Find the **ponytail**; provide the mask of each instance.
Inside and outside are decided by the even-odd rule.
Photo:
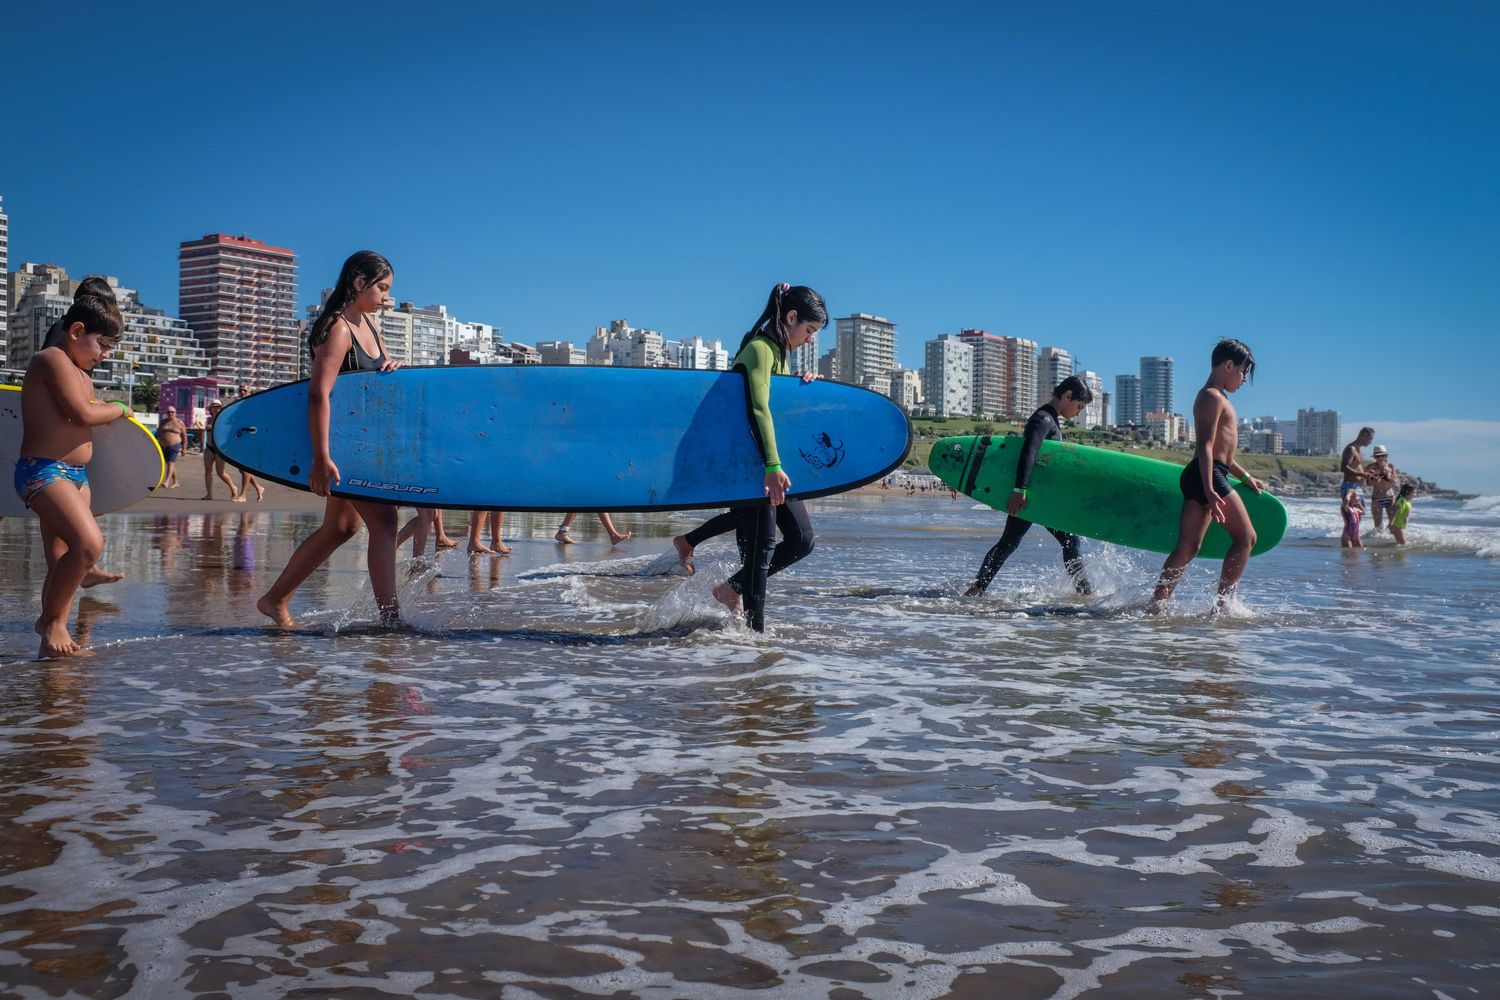
[[[741,351],[755,336],[763,336],[775,343],[784,356],[788,350],[788,333],[785,326],[786,314],[795,310],[800,321],[814,320],[821,325],[827,324],[827,313],[823,298],[814,290],[806,286],[794,286],[782,283],[774,286],[769,296],[765,309],[743,338],[740,347]]]

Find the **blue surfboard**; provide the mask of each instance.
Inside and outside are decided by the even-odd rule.
[[[635,511],[705,508],[764,501],[763,470],[750,428],[743,374],[735,372],[569,366],[457,366],[404,368],[388,373],[360,372],[338,375],[331,396],[330,453],[342,476],[333,495],[416,506],[523,511]],[[777,375],[770,392],[778,449],[796,499],[839,493],[876,480],[898,467],[911,447],[911,426],[903,410],[885,396],[853,386]],[[289,486],[306,489],[312,456],[308,429],[306,380],[273,388],[233,402],[222,411],[213,429],[214,446],[234,466]]]

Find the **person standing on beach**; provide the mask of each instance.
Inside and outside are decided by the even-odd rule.
[[[1183,498],[1177,543],[1164,563],[1155,588],[1150,610],[1158,613],[1171,596],[1187,564],[1196,557],[1211,521],[1223,524],[1232,540],[1223,562],[1218,588],[1218,607],[1222,608],[1233,594],[1256,541],[1256,533],[1242,498],[1229,486],[1228,475],[1235,475],[1257,493],[1265,489],[1264,483],[1248,474],[1235,460],[1238,428],[1236,413],[1228,397],[1253,376],[1256,364],[1249,346],[1238,340],[1221,339],[1212,352],[1210,377],[1196,396],[1193,409],[1197,443],[1195,454],[1180,476],[1179,485]]]
[[[241,480],[238,490],[238,499],[244,501],[248,488],[254,488],[257,495],[257,502],[263,500],[265,490],[254,475],[241,468]],[[251,388],[246,385],[241,385],[238,390],[238,398],[243,399],[251,395]]]
[[[1340,467],[1343,478],[1339,490],[1340,498],[1350,490],[1359,490],[1367,483],[1367,475],[1363,465],[1363,459],[1360,449],[1371,444],[1376,434],[1372,427],[1366,426],[1360,430],[1355,440],[1345,446],[1342,453]]]
[[[1013,491],[1006,503],[1007,519],[1001,537],[987,553],[975,580],[966,592],[966,596],[977,596],[983,593],[1025,536],[1033,523],[1019,516],[1028,503],[1028,482],[1043,440],[1062,438],[1061,421],[1075,418],[1092,400],[1092,392],[1079,376],[1069,376],[1056,386],[1050,401],[1036,410],[1025,425]],[[1060,544],[1065,568],[1072,578],[1076,592],[1085,595],[1093,591],[1084,571],[1078,535],[1047,528]]]
[[[204,432],[203,459],[205,490],[204,500],[213,500],[213,485],[215,477],[230,488],[230,500],[234,502],[243,502],[244,498],[236,491],[232,479],[227,473],[225,460],[213,445],[212,429],[224,405],[221,400],[214,400],[208,406],[208,416]]]
[[[744,374],[752,441],[763,464],[766,501],[732,509],[742,566],[736,574],[713,589],[714,597],[735,612],[742,610],[746,624],[756,631],[764,631],[764,605],[768,577],[804,558],[815,547],[811,523],[803,502],[786,498],[792,484],[781,465],[770,408],[772,374],[788,374],[788,356],[809,341],[828,322],[824,299],[810,287],[779,284],[773,288],[761,316],[745,335],[731,368]],[[811,381],[817,374],[803,373],[803,382]],[[783,539],[775,541],[778,527]],[[729,447],[744,447],[736,440]]]
[[[91,495],[85,466],[93,456],[92,429],[130,415],[128,403],[102,403],[95,398],[89,372],[114,349],[124,329],[123,317],[112,300],[81,294],[63,317],[63,333],[31,358],[22,387],[22,440],[12,482],[23,503],[38,515],[48,566],[41,597],[41,613],[34,626],[41,639],[38,659],[74,656],[83,650],[67,631],[68,617],[74,595],[94,568],[103,548],[103,537],[91,510]]]
[[[357,533],[362,521],[369,533],[367,565],[381,625],[395,625],[400,620],[396,586],[397,508],[390,505],[330,496],[330,487],[341,479],[329,446],[332,396],[339,373],[366,371],[391,372],[400,366],[388,356],[371,316],[387,304],[393,282],[393,268],[381,254],[366,250],[351,255],[344,263],[337,284],[309,331],[308,344],[313,359],[308,388],[308,420],[313,456],[308,482],[312,492],[327,499],[323,524],[299,546],[270,589],[257,602],[257,609],[285,628],[295,624],[289,610],[290,597],[308,576]]]
[[[502,541],[504,511],[473,510],[468,535],[467,551],[469,555],[509,555],[514,550]],[[486,545],[481,538],[487,524],[489,529],[490,544]]]
[[[1394,504],[1396,492],[1400,485],[1399,473],[1389,460],[1388,451],[1384,446],[1376,445],[1372,452],[1374,462],[1364,468],[1365,475],[1371,490],[1371,506],[1373,513],[1374,531],[1378,533],[1382,530],[1385,515],[1390,511]]]
[[[180,487],[176,466],[181,457],[186,436],[186,426],[179,418],[175,407],[168,406],[159,422],[156,434],[166,462],[167,469],[163,484],[164,488],[175,489]]]

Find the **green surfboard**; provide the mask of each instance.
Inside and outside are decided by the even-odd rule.
[[[1047,440],[1042,443],[1028,483],[1028,501],[1021,517],[1047,527],[1129,547],[1167,553],[1175,547],[1183,498],[1178,485],[1183,466],[1155,459],[1083,445]],[[1022,437],[985,435],[943,438],[934,444],[929,460],[930,470],[948,486],[1002,512],[1013,490]],[[1251,555],[1264,553],[1279,543],[1287,529],[1287,512],[1281,501],[1268,492],[1257,493],[1241,481],[1230,479],[1250,515],[1258,537]],[[1198,557],[1220,559],[1227,553],[1231,539],[1222,525],[1212,523]]]

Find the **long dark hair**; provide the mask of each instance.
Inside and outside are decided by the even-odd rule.
[[[81,280],[74,292],[74,303],[86,296],[91,296],[105,301],[116,306],[116,297],[113,289],[106,278],[96,275],[90,275]],[[61,317],[52,324],[43,340],[43,348],[54,346],[60,343],[64,334],[71,324],[66,318]]]
[[[779,284],[773,287],[763,312],[743,338],[740,347],[741,351],[755,336],[764,336],[776,343],[784,356],[788,349],[788,339],[784,320],[788,312],[797,311],[799,321],[816,320],[820,325],[827,325],[827,313],[822,296],[810,287]]]
[[[364,277],[365,288],[392,274],[393,268],[385,257],[375,251],[361,250],[351,255],[344,263],[337,282],[308,333],[308,347],[310,353],[315,353],[317,347],[327,340],[331,325],[344,309],[350,305],[362,289],[355,288],[355,277]]]

